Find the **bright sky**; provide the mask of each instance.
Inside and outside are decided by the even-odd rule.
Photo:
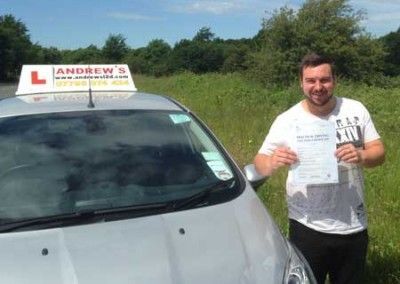
[[[262,19],[268,17],[268,13],[285,5],[297,9],[305,1],[301,0],[185,0],[71,0],[0,0],[0,15],[11,14],[24,23],[29,30],[31,41],[46,47],[54,46],[60,49],[74,49],[92,44],[102,47],[107,37],[111,34],[121,34],[126,38],[126,42],[131,48],[145,47],[151,39],[163,39],[172,46],[181,39],[191,39],[201,27],[210,27],[212,32],[218,37],[225,39],[252,38],[260,30]],[[352,7],[357,10],[362,9],[367,13],[367,19],[361,23],[372,36],[381,36],[396,30],[400,27],[400,0],[349,0]]]

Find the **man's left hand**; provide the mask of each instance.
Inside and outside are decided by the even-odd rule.
[[[341,161],[348,163],[358,164],[362,162],[361,151],[363,150],[358,150],[353,144],[349,143],[339,147],[335,152],[336,157]]]

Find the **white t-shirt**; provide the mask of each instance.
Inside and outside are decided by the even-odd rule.
[[[367,226],[367,216],[364,204],[364,181],[362,167],[357,165],[340,162],[338,166],[339,176],[339,184],[294,184],[291,168],[289,171],[286,188],[289,218],[293,219],[315,230],[326,233],[349,234],[364,230]],[[315,116],[304,109],[300,102],[277,117],[273,123],[259,153],[268,155],[272,155],[273,151],[280,146],[290,147],[294,126],[299,123],[311,123],[321,120],[327,120],[335,123],[336,133],[336,141],[337,147],[347,143],[353,143],[357,148],[362,148],[364,143],[380,139],[367,110],[360,102],[350,99],[336,97],[337,101],[335,108],[329,115],[322,117]]]

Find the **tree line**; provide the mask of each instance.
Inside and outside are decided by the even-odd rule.
[[[313,51],[327,55],[334,60],[338,75],[347,79],[375,84],[387,81],[387,77],[400,76],[400,29],[379,38],[374,38],[362,28],[361,23],[365,16],[361,11],[356,11],[349,5],[348,0],[307,0],[297,11],[285,6],[272,12],[263,22],[259,31],[253,38],[233,40],[224,40],[215,36],[210,27],[203,27],[190,39],[183,39],[171,46],[162,39],[154,39],[144,47],[134,49],[128,46],[125,35],[119,34],[110,34],[101,48],[94,45],[73,50],[61,50],[55,47],[48,48],[31,42],[26,25],[20,20],[9,14],[0,16],[0,81],[16,81],[23,64],[64,64],[125,63],[129,65],[131,72],[154,76],[164,76],[186,71],[198,74],[210,72],[242,72],[248,76],[266,85],[287,85],[297,78],[297,70],[298,62],[305,53]]]

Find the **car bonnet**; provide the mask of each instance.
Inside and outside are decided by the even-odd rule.
[[[0,259],[0,273],[5,283],[162,283],[263,283],[276,283],[282,280],[287,257],[287,250],[282,237],[268,213],[253,192],[251,188],[247,188],[243,194],[233,201],[213,206],[165,214],[118,221],[43,230],[8,233],[1,234],[2,252]]]

